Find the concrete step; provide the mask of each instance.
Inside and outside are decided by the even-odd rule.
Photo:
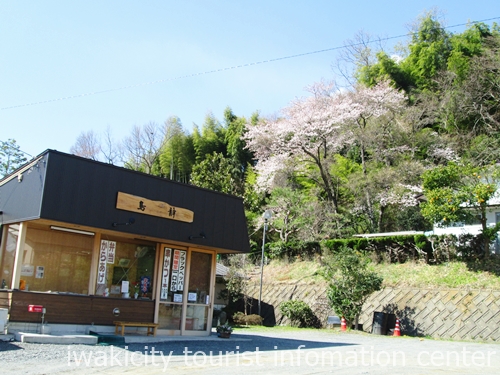
[[[27,343],[54,344],[63,344],[67,345],[74,344],[79,344],[96,345],[98,341],[98,337],[89,335],[58,335],[40,334],[34,333],[16,332],[15,337],[16,341]]]

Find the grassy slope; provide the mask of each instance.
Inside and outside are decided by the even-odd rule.
[[[456,288],[500,290],[500,277],[491,272],[483,271],[475,271],[468,269],[467,265],[461,262],[453,262],[437,265],[429,265],[412,262],[402,264],[372,264],[373,270],[384,277],[384,286],[389,286],[435,288]],[[326,281],[316,273],[320,268],[319,261],[297,261],[293,262],[279,261],[273,261],[264,268],[264,280],[269,281],[291,283],[301,282],[310,283],[323,283]]]

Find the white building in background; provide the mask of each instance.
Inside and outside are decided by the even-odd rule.
[[[427,235],[444,235],[451,234],[457,236],[468,234],[477,235],[482,232],[482,226],[478,219],[477,221],[467,224],[460,222],[451,223],[447,226],[442,226],[435,224],[432,231],[424,233]],[[487,226],[491,227],[500,222],[500,198],[498,194],[490,200],[489,203],[486,214],[487,222]],[[500,254],[500,238],[497,233],[497,238],[491,251]]]

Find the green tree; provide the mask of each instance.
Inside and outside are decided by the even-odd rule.
[[[469,71],[470,63],[473,57],[480,56],[484,53],[485,49],[489,49],[489,40],[495,37],[498,37],[498,30],[495,25],[491,31],[489,26],[483,23],[474,23],[467,28],[463,33],[452,35],[450,40],[452,48],[447,63],[447,70],[454,73],[456,75],[457,81],[462,81],[467,75]]]
[[[326,259],[323,271],[323,275],[328,282],[327,296],[329,300],[330,305],[337,315],[345,318],[349,327],[358,318],[362,310],[362,307],[367,298],[374,292],[380,290],[384,279],[368,268],[369,260],[366,256],[348,247],[343,247]]]
[[[446,226],[456,222],[472,223],[479,219],[484,237],[483,250],[484,256],[488,257],[491,238],[495,233],[491,233],[487,225],[487,209],[490,201],[496,194],[500,180],[498,167],[477,167],[470,165],[462,165],[452,162],[445,166],[439,166],[423,173],[423,185],[426,201],[421,204],[422,215],[429,221],[438,225]]]
[[[191,176],[191,182],[193,185],[217,191],[228,194],[239,195],[241,196],[242,190],[238,183],[238,178],[234,175],[234,171],[229,160],[219,153],[214,152],[212,155],[207,155],[204,160],[194,165]]]
[[[446,70],[448,58],[451,54],[452,46],[450,40],[451,35],[442,27],[435,14],[431,13],[427,13],[420,19],[417,27],[412,35],[412,39],[408,47],[409,51],[409,55],[401,64],[403,70],[407,72],[414,84],[414,86],[420,90],[435,89],[435,83],[433,79],[440,71]]]
[[[229,304],[233,303],[243,298],[245,316],[248,315],[252,305],[252,301],[249,296],[248,289],[250,285],[249,282],[249,272],[252,270],[253,266],[249,260],[247,254],[232,254],[227,256],[229,266],[227,274],[223,277],[226,283],[226,290],[224,294],[227,296]]]
[[[242,179],[248,167],[254,163],[254,154],[246,146],[244,135],[246,131],[246,126],[247,120],[243,117],[237,117],[228,106],[224,112],[224,119],[226,128],[225,141],[227,148],[227,155],[231,160],[231,161],[234,166],[234,173],[239,175],[241,180]],[[258,114],[253,114],[251,122],[255,124],[258,120]]]
[[[226,128],[215,118],[213,114],[209,113],[206,117],[203,125],[200,131],[197,125],[194,126],[193,131],[193,143],[195,151],[196,162],[201,162],[209,155],[214,153],[222,154],[225,158],[227,155],[227,150],[225,138],[226,138]]]
[[[173,116],[168,118],[165,123],[165,143],[161,151],[159,159],[162,175],[170,179],[186,183],[189,182],[190,175],[195,161],[195,154],[193,141],[193,137],[185,131],[181,122],[178,117]]]
[[[304,195],[301,191],[290,188],[275,188],[271,193],[267,207],[273,211],[272,223],[273,231],[279,234],[279,238],[282,242],[287,243],[291,239],[297,238],[297,232],[303,228],[307,219],[306,215],[303,215],[307,202],[310,198]]]
[[[370,66],[363,66],[358,69],[356,73],[356,78],[358,82],[370,87],[375,86],[379,81],[388,80],[392,81],[397,89],[401,89],[408,93],[414,85],[415,83],[410,74],[406,71],[403,68],[396,60],[392,58],[384,51],[379,51],[376,56],[377,58],[377,63]]]
[[[405,50],[406,56],[395,59],[383,51],[377,52],[377,63],[367,66],[360,67],[356,73],[357,80],[365,85],[372,86],[389,78],[397,89],[404,89],[408,94],[417,88],[418,91],[437,88],[433,79],[439,72],[446,70],[448,58],[452,49],[450,40],[451,34],[447,33],[437,19],[436,14],[429,12],[418,20],[412,34],[412,38]]]
[[[26,153],[24,153],[14,139],[9,139],[6,141],[0,141],[0,178],[4,177],[13,171],[27,161],[26,156],[25,158]]]

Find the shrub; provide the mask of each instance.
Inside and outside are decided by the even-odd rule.
[[[240,325],[244,325],[245,323],[245,314],[242,312],[237,312],[235,313],[234,313],[232,318],[234,323]]]
[[[233,321],[235,324],[242,325],[262,325],[263,319],[262,317],[256,314],[246,315],[244,313],[240,312],[236,312],[233,316]]]
[[[366,299],[374,292],[381,289],[383,279],[368,268],[369,259],[361,253],[345,246],[327,260],[324,268],[323,275],[329,283],[327,294],[330,304],[336,314],[345,318],[349,326],[359,315]]]
[[[317,242],[293,241],[294,240],[286,242],[276,241],[269,244],[266,251],[270,259],[282,259],[286,258],[290,259],[299,258],[311,258],[316,255],[321,253],[321,245]]]
[[[263,321],[263,318],[260,316],[256,314],[250,314],[252,315],[248,315],[245,317],[245,321],[246,325],[262,325]]]
[[[333,254],[340,252],[346,247],[361,252],[371,252],[371,258],[377,263],[383,261],[403,263],[409,260],[417,260],[421,259],[428,261],[429,255],[432,251],[430,242],[425,235],[401,235],[396,236],[365,238],[355,238],[327,240],[323,243],[326,249],[331,250],[324,252],[324,255]]]
[[[284,302],[280,304],[280,309],[281,313],[291,321],[291,325],[301,327],[317,327],[319,323],[319,319],[315,315],[308,304],[302,301],[296,300],[290,300]]]

